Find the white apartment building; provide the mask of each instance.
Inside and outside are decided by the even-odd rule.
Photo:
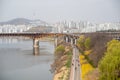
[[[83,32],[94,32],[98,31],[111,30],[120,30],[120,23],[104,23],[100,24],[92,23],[85,21],[78,21],[80,22],[67,21],[69,22],[65,21],[63,22],[56,23],[55,25],[54,25],[56,29],[55,28],[56,32],[63,33],[61,32],[66,33],[66,32],[73,33],[77,32],[75,33],[80,32],[78,33]]]
[[[22,32],[26,31],[33,27],[34,26],[28,25],[0,25],[0,33],[9,33]]]

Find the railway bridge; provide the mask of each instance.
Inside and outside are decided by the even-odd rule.
[[[38,33],[34,32],[34,33],[29,32],[25,32],[23,33],[0,33],[0,37],[27,37],[33,40],[33,53],[34,55],[38,55],[39,53],[39,39],[45,37],[53,37],[55,42],[55,46],[57,46],[58,42],[58,39],[60,36],[64,38],[65,42],[71,42],[71,44],[76,44],[76,42],[77,38],[79,37],[72,34],[68,34],[58,33]]]
[[[39,39],[45,37],[49,37],[49,36],[53,37],[55,42],[55,46],[57,46],[59,40],[57,39],[61,37],[60,36],[63,38],[66,43],[68,43],[68,42],[72,44],[76,44],[77,40],[78,39],[80,35],[88,35],[86,36],[97,34],[103,34],[118,40],[120,40],[120,32],[100,32],[86,33],[45,33],[31,32],[24,32],[22,33],[0,33],[0,37],[12,37],[10,36],[15,37],[13,36],[17,37],[15,36],[20,37],[27,37],[33,40],[33,53],[34,55],[38,55],[39,53]]]

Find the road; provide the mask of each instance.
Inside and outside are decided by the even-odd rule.
[[[79,57],[79,53],[78,49],[74,46],[73,47],[73,53],[71,66],[70,77],[70,79],[68,80],[81,80],[80,73],[80,64]]]

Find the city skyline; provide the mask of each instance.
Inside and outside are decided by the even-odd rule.
[[[80,20],[84,21],[97,22],[119,22],[120,20],[120,16],[119,5],[120,1],[118,0],[73,0],[75,1],[71,0],[50,0],[52,1],[46,0],[10,0],[12,1],[6,0],[1,0],[0,3],[0,12],[1,10],[0,17],[0,22],[2,22],[10,20],[16,18],[20,18],[35,19],[39,19],[48,22],[55,22],[67,20],[76,21],[80,21]]]

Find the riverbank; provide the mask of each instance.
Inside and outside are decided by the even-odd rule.
[[[54,75],[53,80],[68,80],[69,79],[70,71],[71,62],[72,54],[72,49],[71,45],[66,44],[62,44],[58,46],[57,46],[55,50],[55,60],[53,64],[51,65],[54,70]]]

